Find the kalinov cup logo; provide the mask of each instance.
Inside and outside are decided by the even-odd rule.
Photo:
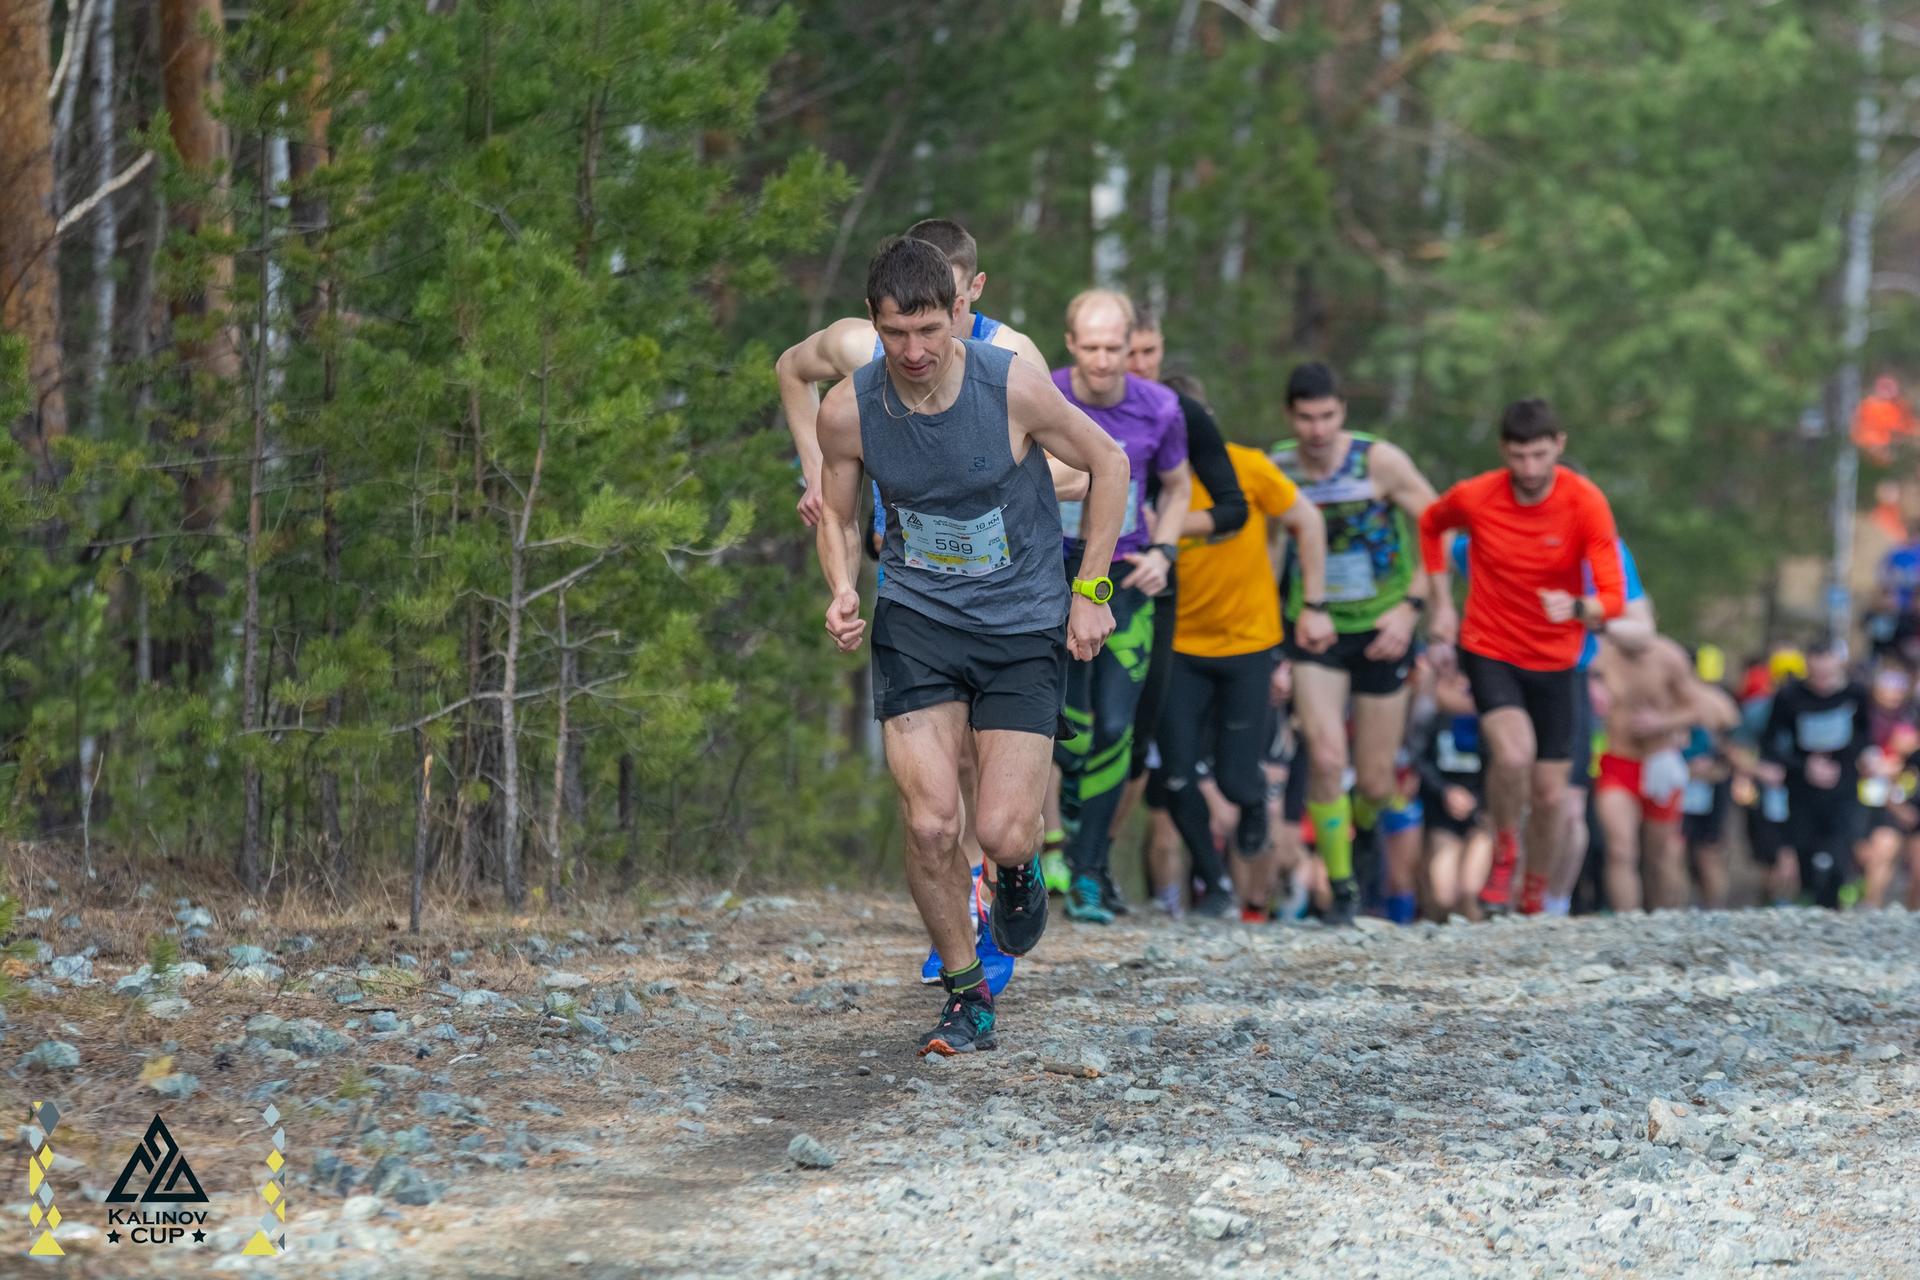
[[[106,1242],[155,1245],[206,1244],[208,1211],[202,1207],[211,1200],[161,1116],[157,1113],[105,1199],[109,1206]],[[54,1159],[50,1138],[62,1116],[52,1101],[37,1101],[30,1108],[30,1123],[22,1130],[29,1146],[29,1219],[37,1234],[27,1253],[39,1256],[65,1256],[54,1234],[62,1219],[49,1178]],[[258,1191],[267,1208],[242,1253],[251,1256],[277,1256],[286,1250],[285,1220],[287,1200],[282,1178],[286,1137],[277,1109],[270,1104],[260,1116],[272,1130],[265,1162],[269,1174]]]
[[[136,1147],[106,1199],[109,1205],[205,1205],[210,1200],[160,1115],[155,1115],[141,1143]],[[174,1244],[184,1242],[190,1227],[193,1244],[205,1243],[206,1210],[181,1208],[135,1209],[109,1208],[107,1240],[114,1245],[120,1242],[124,1226],[128,1242],[136,1244]]]

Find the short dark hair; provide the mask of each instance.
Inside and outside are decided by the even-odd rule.
[[[1503,411],[1500,422],[1500,439],[1504,442],[1526,444],[1550,437],[1564,434],[1564,428],[1551,406],[1544,398],[1532,397],[1513,402]]]
[[[1288,409],[1301,400],[1338,399],[1343,398],[1337,377],[1328,365],[1321,362],[1309,362],[1295,367],[1289,376],[1286,389],[1285,402]]]
[[[1136,303],[1134,308],[1135,316],[1133,329],[1137,332],[1152,332],[1157,333],[1162,331],[1158,315],[1149,307],[1140,305]]]
[[[929,218],[916,222],[904,233],[908,237],[927,242],[940,251],[950,266],[959,268],[969,278],[978,271],[978,251],[976,239],[958,223],[947,219]]]
[[[1845,659],[1847,652],[1847,646],[1842,638],[1829,632],[1818,636],[1805,647],[1804,653],[1807,658],[1836,656]]]
[[[866,299],[873,314],[877,316],[883,302],[892,298],[901,313],[909,315],[930,309],[951,311],[957,296],[948,260],[931,243],[903,236],[886,244],[870,261],[866,287]]]

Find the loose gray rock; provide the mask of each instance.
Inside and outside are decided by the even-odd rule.
[[[357,1194],[348,1198],[341,1208],[340,1215],[344,1220],[351,1222],[366,1221],[378,1215],[384,1208],[384,1202],[377,1195]]]
[[[1213,1205],[1192,1207],[1188,1213],[1188,1222],[1191,1229],[1204,1238],[1217,1241],[1244,1232],[1250,1223],[1248,1218]]]
[[[52,1039],[41,1042],[21,1058],[21,1066],[53,1071],[72,1070],[78,1067],[81,1059],[78,1048],[67,1042]]]
[[[55,957],[50,966],[50,975],[54,980],[77,983],[90,981],[92,977],[92,961],[90,957],[82,954]]]
[[[802,1133],[797,1135],[791,1140],[787,1149],[788,1156],[799,1168],[824,1170],[832,1167],[838,1162],[834,1153],[810,1135]]]
[[[150,1082],[154,1091],[163,1097],[175,1100],[184,1100],[191,1097],[198,1091],[199,1083],[198,1077],[190,1073],[177,1072],[161,1076]]]

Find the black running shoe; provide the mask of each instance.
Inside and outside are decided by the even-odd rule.
[[[1332,903],[1322,918],[1325,924],[1331,927],[1352,926],[1355,921],[1359,895],[1356,881],[1352,877],[1331,882]]]
[[[918,1053],[921,1057],[931,1052],[947,1056],[997,1048],[993,999],[982,983],[960,994],[949,994],[939,1024],[920,1038]]]
[[[994,942],[1005,955],[1018,957],[1027,953],[1041,938],[1047,923],[1048,895],[1037,856],[1030,862],[1016,867],[1000,866],[989,915],[989,931]]]
[[[1236,903],[1233,891],[1229,888],[1217,885],[1210,888],[1193,906],[1191,912],[1191,916],[1216,920],[1229,919],[1236,910]]]
[[[1098,874],[1101,890],[1101,903],[1108,911],[1117,916],[1124,916],[1131,914],[1131,905],[1123,896],[1111,876],[1110,871],[1104,870]]]

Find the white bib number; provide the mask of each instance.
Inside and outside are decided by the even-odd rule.
[[[1327,598],[1330,602],[1347,603],[1369,600],[1377,594],[1371,554],[1364,548],[1327,553],[1325,565]]]
[[[1059,502],[1060,515],[1063,537],[1069,540],[1079,540],[1084,511],[1084,503],[1080,500],[1064,500]],[[1127,503],[1120,532],[1121,538],[1134,532],[1138,524],[1138,487],[1130,484],[1127,491]]]
[[[987,576],[1012,563],[1001,508],[969,520],[956,520],[896,507],[904,544],[904,562],[907,567],[937,573],[972,577]]]

